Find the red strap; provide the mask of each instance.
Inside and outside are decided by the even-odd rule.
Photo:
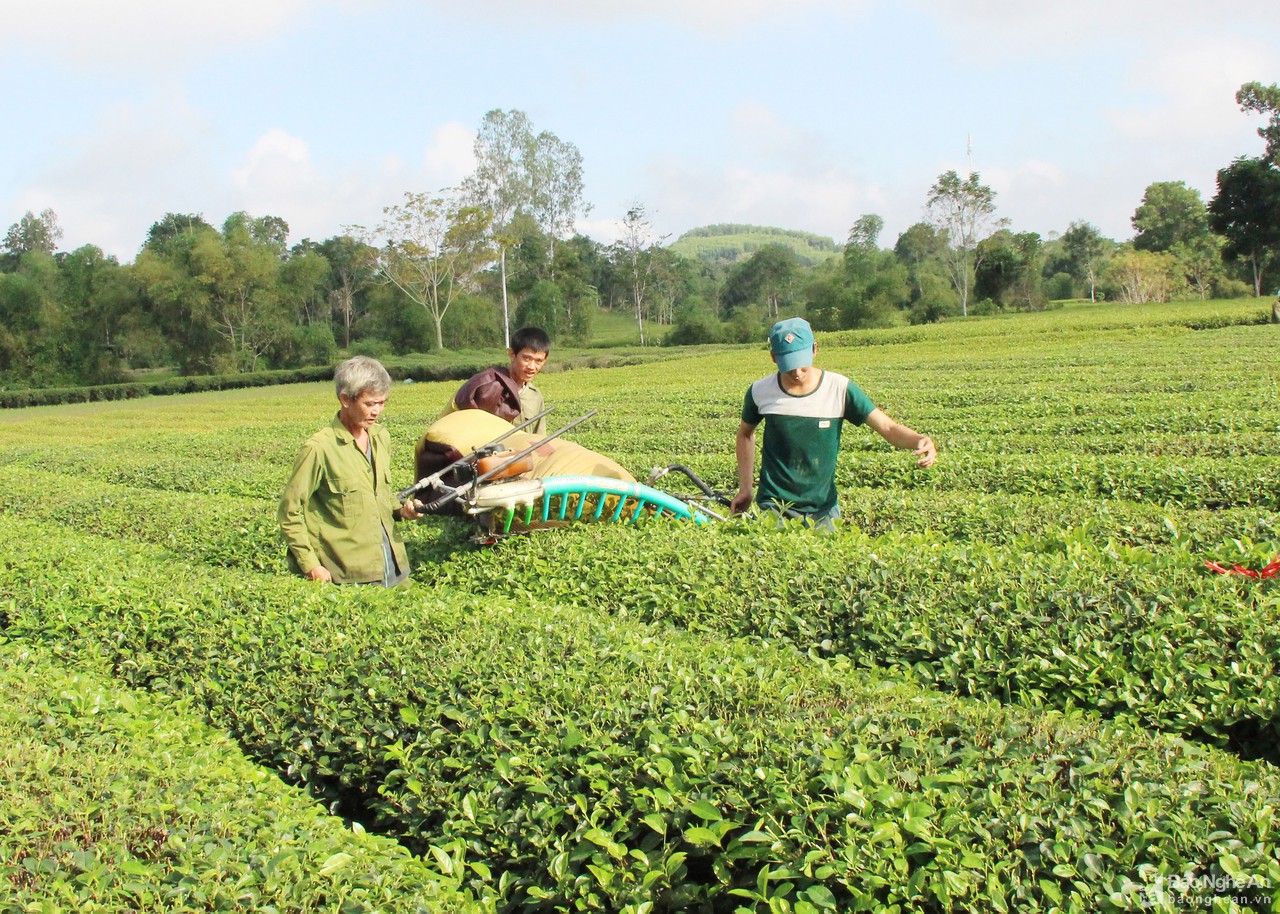
[[[1209,570],[1222,575],[1233,574],[1253,579],[1268,579],[1280,576],[1280,554],[1261,570],[1248,569],[1236,563],[1228,568],[1216,562],[1206,560],[1205,565]]]

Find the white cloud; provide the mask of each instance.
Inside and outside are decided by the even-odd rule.
[[[423,163],[426,174],[435,178],[440,186],[453,185],[468,175],[475,169],[474,147],[475,131],[460,122],[448,122],[435,131],[424,155]]]
[[[1141,142],[1152,141],[1162,143],[1224,139],[1231,149],[1239,149],[1239,139],[1251,133],[1255,126],[1233,100],[1240,85],[1274,69],[1274,55],[1259,41],[1221,38],[1203,38],[1184,44],[1163,47],[1134,61],[1129,78],[1131,88],[1155,103],[1114,106],[1107,111],[1108,119],[1122,137]]]
[[[735,148],[748,149],[755,159],[802,169],[827,167],[834,153],[821,135],[812,130],[797,126],[769,107],[752,100],[740,104],[729,112],[729,130]]]
[[[494,21],[511,21],[513,17],[531,26],[589,23],[593,24],[643,21],[650,22],[669,22],[705,33],[732,33],[763,20],[787,19],[815,9],[833,17],[855,17],[874,3],[870,0],[608,0],[539,0],[473,0],[465,7],[470,15]],[[457,13],[457,4],[437,1],[436,5],[442,12]]]
[[[1041,160],[1032,159],[1018,163],[1010,167],[996,166],[985,171],[982,175],[983,180],[987,183],[1000,195],[1041,192],[1047,188],[1063,186],[1064,176],[1062,169],[1056,164]]]
[[[1185,180],[1208,199],[1215,190],[1215,172],[1236,156],[1261,150],[1255,132],[1258,120],[1240,112],[1233,95],[1243,82],[1256,79],[1270,82],[1277,69],[1276,39],[1280,32],[1272,0],[1237,0],[1227,8],[1191,0],[1170,0],[1115,3],[1110,0],[1084,0],[1071,4],[1029,4],[1015,0],[955,0],[941,5],[915,0],[915,7],[938,19],[958,57],[973,67],[1036,72],[1055,60],[1084,82],[1096,84],[1097,110],[1072,114],[1076,137],[1086,132],[1090,140],[1038,175],[1029,162],[998,161],[978,166],[983,178],[999,192],[998,205],[1016,230],[1061,231],[1074,219],[1088,219],[1114,239],[1132,237],[1131,217],[1148,183],[1162,180]],[[1054,126],[1045,120],[1031,130]],[[1123,79],[1109,78],[1118,68]]]
[[[180,93],[165,93],[134,104],[118,104],[105,111],[79,135],[67,136],[41,171],[22,184],[3,209],[14,214],[53,208],[64,231],[63,247],[69,250],[89,242],[124,260],[131,260],[143,242],[149,226],[168,212],[197,212],[216,226],[232,211],[243,210],[255,216],[277,215],[289,222],[291,243],[304,237],[327,238],[353,224],[376,225],[384,206],[397,202],[406,190],[432,190],[453,184],[472,169],[471,132],[455,122],[444,123],[430,135],[416,167],[393,155],[370,161],[319,161],[308,139],[275,127],[260,135],[236,158],[223,161],[210,152],[213,125]]]
[[[620,218],[582,218],[577,221],[576,231],[588,237],[601,244],[608,245],[614,243],[622,237],[623,231],[623,224]]]
[[[1232,0],[1230,7],[1196,0],[1081,0],[1071,3],[1028,3],[1023,0],[913,0],[914,5],[927,15],[938,16],[945,25],[963,34],[955,43],[957,51],[977,59],[1001,61],[1009,58],[1049,53],[1072,57],[1083,69],[1090,66],[1094,54],[1127,42],[1140,46],[1162,44],[1178,38],[1191,39],[1216,34],[1235,34],[1249,30],[1250,23],[1275,27],[1275,0]]]
[[[175,0],[113,0],[109,2],[87,2],[83,0],[0,0],[0,20],[5,24],[0,33],[0,54],[29,51],[42,57],[55,56],[78,67],[93,68],[104,64],[128,69],[151,68],[197,56],[207,56],[225,48],[268,37],[296,18],[314,0],[220,0],[210,3]]]
[[[249,150],[241,164],[230,172],[230,199],[232,207],[257,215],[277,215],[289,222],[291,240],[307,237],[326,237],[322,224],[335,198],[342,196],[317,173],[308,143],[277,128],[262,135]]]
[[[268,214],[279,215],[290,223],[290,239],[330,237],[355,224],[371,226],[378,222],[383,207],[398,202],[406,190],[431,191],[455,184],[474,168],[472,145],[473,135],[467,127],[450,121],[437,128],[426,145],[420,168],[410,169],[398,158],[390,155],[377,164],[353,163],[327,168],[316,166],[309,143],[280,129],[272,129],[258,139],[231,173],[234,207],[257,215]]]
[[[670,158],[653,159],[643,180],[648,189],[641,197],[654,208],[655,222],[677,233],[709,221],[751,223],[800,229],[843,239],[854,221],[865,212],[881,212],[886,202],[882,189],[859,176],[855,160],[818,131],[798,126],[786,115],[750,99],[725,113],[729,140],[726,147],[735,151],[733,159],[724,163],[683,161]]]
[[[50,207],[57,213],[64,232],[63,246],[70,250],[84,243],[95,243],[109,253],[129,259],[142,243],[149,225],[168,211],[205,212],[206,189],[202,186],[212,167],[204,151],[211,126],[182,93],[164,92],[134,103],[120,103],[107,108],[83,134],[66,136],[41,172],[25,183],[11,204],[14,212]]]
[[[863,213],[877,211],[884,202],[880,190],[835,167],[822,170],[759,170],[745,165],[730,165],[717,169],[669,161],[656,164],[650,170],[651,197],[661,225],[682,231],[704,223],[710,213],[716,222],[739,222],[802,229],[843,239],[852,223]]]
[[[1058,164],[1038,159],[1031,159],[1007,165],[997,165],[982,172],[982,178],[996,193],[997,216],[1008,219],[1011,231],[1035,231],[1045,235],[1064,232],[1071,221],[1086,217],[1079,207],[1088,206],[1089,220],[1098,223],[1101,214],[1110,212],[1116,201],[1094,198],[1086,204],[1080,199],[1082,186],[1088,186],[1090,177],[1078,174],[1070,175]]]
[[[288,192],[294,188],[314,185],[316,177],[307,143],[279,129],[272,129],[262,136],[250,150],[243,165],[232,172],[232,180],[235,187],[244,192]]]

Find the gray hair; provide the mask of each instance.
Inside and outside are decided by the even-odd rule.
[[[392,379],[383,365],[376,359],[366,356],[354,356],[340,364],[335,371],[334,379],[337,395],[354,399],[366,390],[370,390],[379,395],[388,393],[392,386]]]

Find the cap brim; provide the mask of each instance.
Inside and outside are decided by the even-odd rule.
[[[814,356],[812,347],[777,355],[776,358],[778,370],[784,372],[812,365]]]

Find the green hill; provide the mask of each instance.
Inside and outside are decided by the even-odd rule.
[[[716,224],[693,229],[685,233],[671,245],[671,249],[680,255],[710,263],[726,265],[745,258],[766,245],[781,244],[793,249],[803,263],[814,265],[840,253],[841,247],[831,238],[807,232],[773,227],[738,224]]]

